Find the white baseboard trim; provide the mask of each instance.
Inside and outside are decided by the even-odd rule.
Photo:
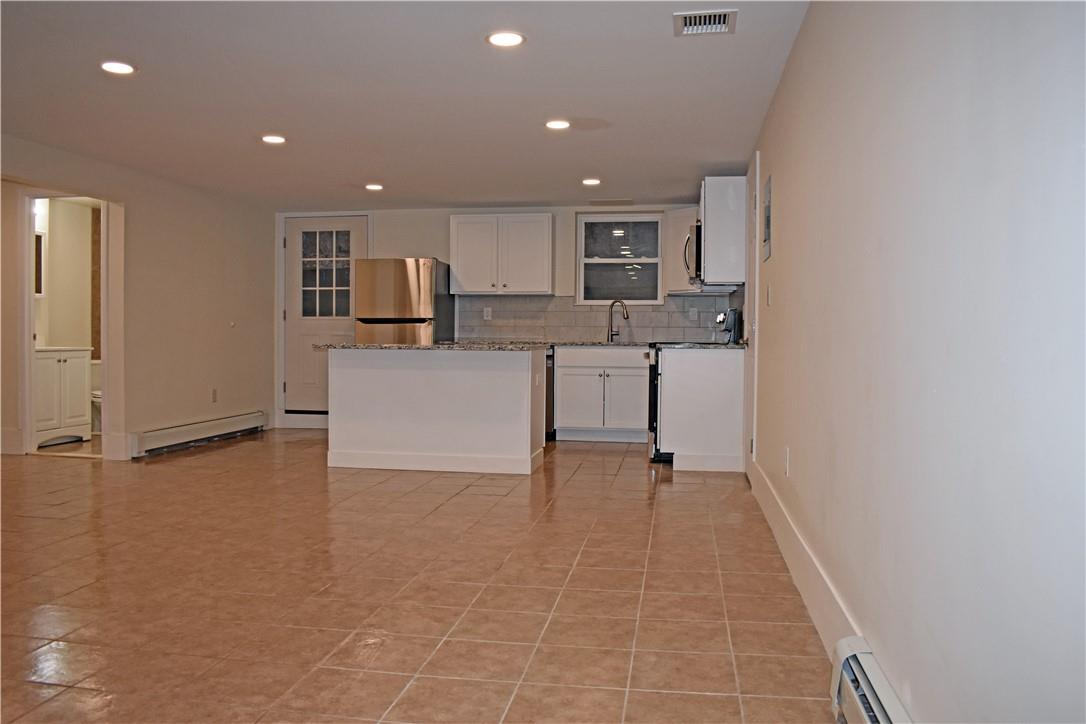
[[[596,442],[610,442],[643,443],[648,441],[648,432],[636,430],[592,429],[558,428],[555,432],[556,440]]]
[[[318,429],[328,429],[328,415],[287,414],[282,411],[277,411],[275,418],[274,427],[281,428]]]
[[[106,460],[129,460],[134,456],[134,452],[136,448],[136,440],[134,434],[124,433],[101,433],[102,445],[102,457]]]
[[[21,455],[26,453],[22,431],[19,428],[11,427],[0,428],[0,453],[5,454]]]
[[[777,493],[763,469],[755,462],[747,472],[755,496],[769,524],[794,581],[807,607],[813,622],[828,653],[832,652],[837,641],[848,636],[861,636],[862,633],[827,573],[783,506]]]
[[[743,455],[705,455],[680,453],[676,452],[673,457],[672,466],[674,470],[683,471],[710,471],[733,472],[745,472]]]
[[[393,452],[330,450],[327,455],[328,466],[333,467],[464,472],[507,474],[529,474],[542,463],[543,454],[542,449],[528,456],[494,456],[427,454],[413,452],[397,453]]]

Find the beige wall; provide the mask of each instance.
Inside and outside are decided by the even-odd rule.
[[[761,135],[762,181],[772,175],[774,254],[761,268],[763,285],[771,287],[772,307],[760,296],[757,462],[917,721],[1083,721],[1084,430],[1083,425],[1083,128],[1083,6],[1079,4],[885,3],[813,3],[797,39]],[[785,475],[785,447],[790,448],[790,475]]]
[[[38,346],[91,346],[91,316],[90,307],[91,273],[91,208],[67,201],[50,200],[49,205],[49,226],[47,260],[47,284],[45,290],[45,310],[48,317],[44,338],[39,335]]]
[[[27,245],[33,229],[25,225],[25,218],[30,209],[30,201],[19,193],[20,185],[4,181],[0,187],[0,312],[0,380],[0,448],[6,453],[20,452],[23,446],[20,423],[20,389],[23,383],[19,376],[20,362],[19,337],[24,334],[29,338],[34,326],[24,330],[21,319],[12,311],[20,306],[20,300],[32,292],[30,279],[23,273],[23,266],[12,261],[17,252],[18,239],[26,239]]]
[[[138,431],[259,409],[273,411],[274,211],[174,183],[136,171],[4,135],[2,168],[4,177],[121,203],[125,205],[125,348],[128,430]],[[3,316],[4,364],[4,428],[10,426],[8,398],[12,395],[8,350],[12,343],[11,300],[5,283]],[[4,281],[8,280],[8,247],[5,241]],[[218,387],[218,403],[211,403],[211,387]],[[5,202],[5,217],[12,211]]]

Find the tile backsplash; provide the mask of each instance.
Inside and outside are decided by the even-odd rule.
[[[493,296],[457,296],[458,339],[475,338],[517,340],[538,340],[552,342],[581,342],[606,341],[608,327],[607,306],[575,305],[573,297],[497,295]],[[668,296],[661,305],[629,305],[630,320],[622,319],[621,310],[616,308],[614,314],[622,342],[705,342],[721,340],[720,326],[715,323],[716,314],[733,306],[742,307],[744,291],[740,290],[730,295]],[[492,319],[484,320],[484,310],[489,306]],[[697,310],[693,318],[690,310]]]

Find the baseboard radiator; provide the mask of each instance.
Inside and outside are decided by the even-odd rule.
[[[833,660],[834,667],[831,683],[831,696],[835,716],[838,723],[857,724],[908,724],[912,721],[893,688],[880,667],[865,639],[858,637],[847,637],[836,643]]]
[[[136,435],[136,446],[135,457],[163,452],[183,447],[262,429],[266,423],[266,415],[262,410],[247,413],[146,431]]]

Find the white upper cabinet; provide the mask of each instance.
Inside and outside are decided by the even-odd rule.
[[[500,216],[498,253],[499,271],[499,291],[506,293],[537,294],[548,294],[552,292],[552,238],[550,214],[519,214]]]
[[[453,293],[493,293],[497,291],[498,275],[498,243],[499,217],[491,215],[474,215],[470,216],[452,216],[450,226],[451,289]]]
[[[700,217],[702,226],[703,280],[705,284],[734,284],[745,283],[746,271],[745,209],[746,193],[746,177],[706,177],[702,184],[700,210]]]
[[[552,214],[452,215],[450,221],[451,291],[457,294],[551,294],[553,290],[552,257]]]

